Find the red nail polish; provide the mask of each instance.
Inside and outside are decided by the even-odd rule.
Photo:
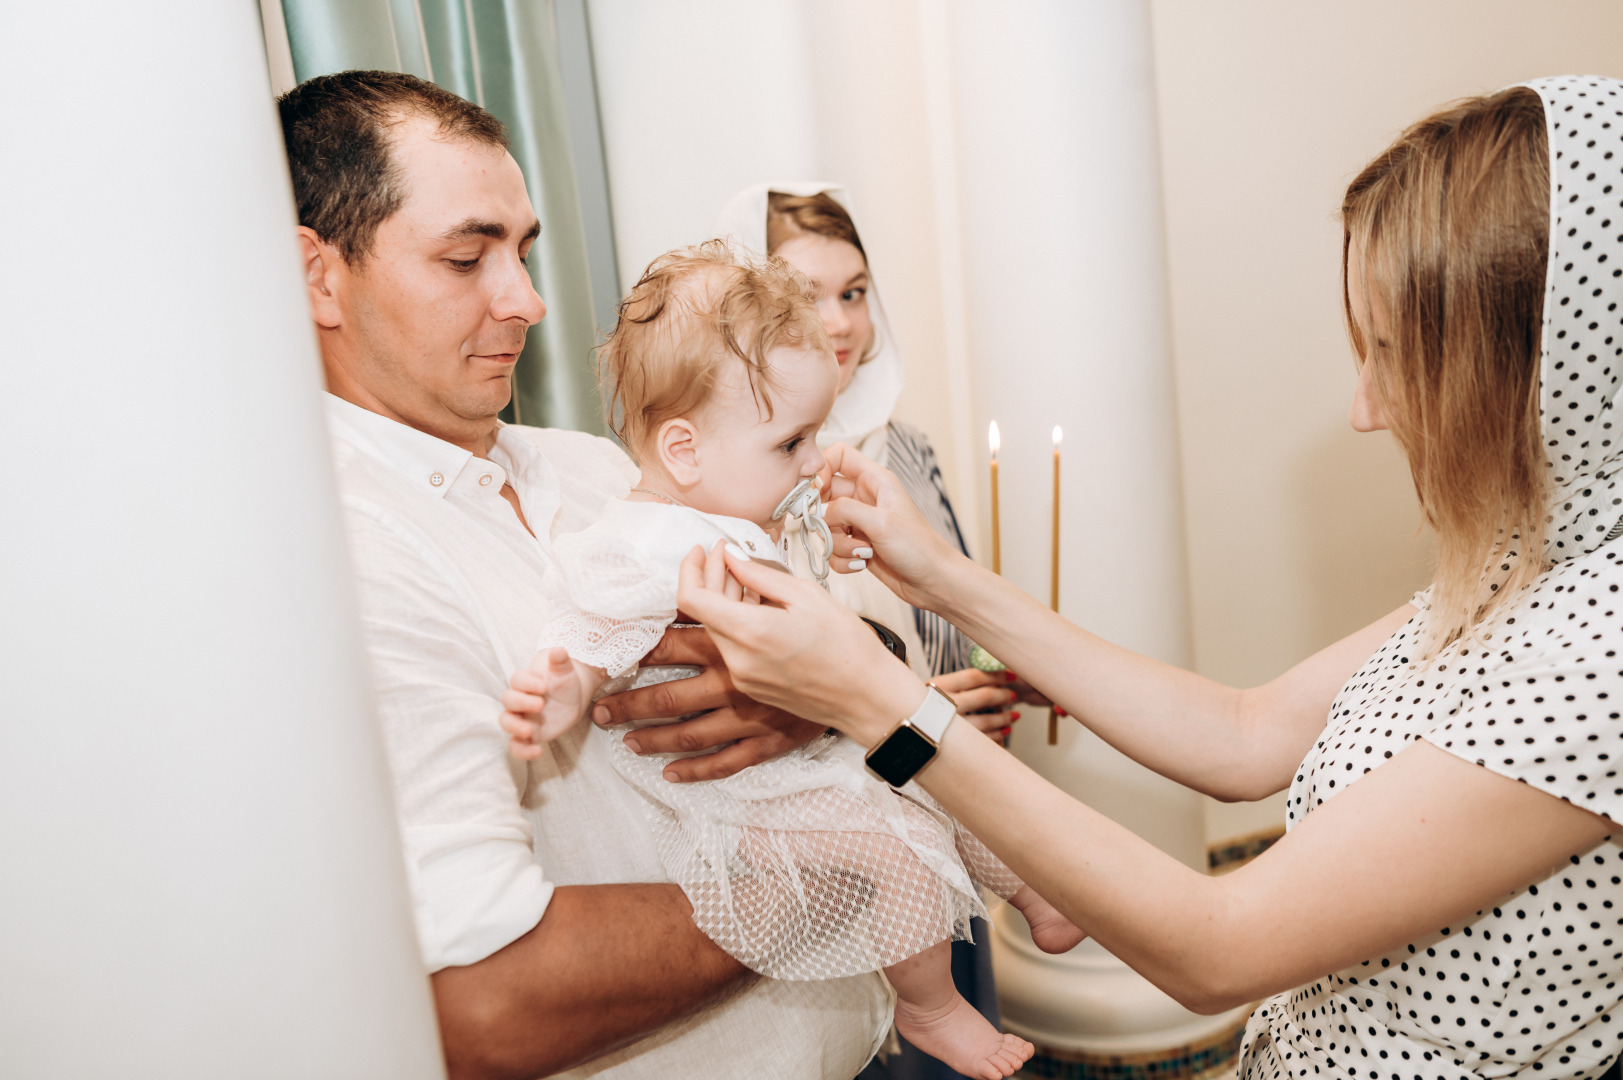
[[[1066,717],[1070,714],[1062,707],[1054,704],[1053,709],[1053,714],[1057,717]]]
[[[1007,682],[1012,682],[1016,681],[1018,677],[1013,671],[1006,671],[1004,672]]]
[[[1013,711],[1010,715],[1012,720],[1018,720],[1021,714],[1017,711]]]

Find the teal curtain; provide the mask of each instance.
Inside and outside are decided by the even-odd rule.
[[[297,79],[351,69],[384,69],[416,74],[486,108],[508,126],[512,153],[524,173],[542,229],[530,259],[531,273],[549,314],[531,332],[515,373],[511,418],[524,424],[603,432],[591,356],[596,340],[592,270],[571,143],[552,5],[544,0],[281,0]]]

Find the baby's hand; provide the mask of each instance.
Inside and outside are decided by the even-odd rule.
[[[515,672],[502,699],[504,710],[499,723],[510,735],[510,753],[522,760],[530,760],[539,756],[542,744],[560,736],[579,720],[584,710],[583,687],[566,650],[556,647],[537,654],[530,668]]]

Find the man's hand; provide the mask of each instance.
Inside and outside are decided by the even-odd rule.
[[[723,778],[805,744],[828,729],[749,698],[736,689],[717,648],[702,627],[671,628],[643,661],[644,666],[691,664],[704,669],[694,677],[612,695],[599,701],[593,711],[593,721],[604,728],[632,721],[701,714],[680,722],[640,729],[627,736],[627,745],[638,754],[715,750],[703,756],[673,761],[663,771],[664,778],[675,783]]]

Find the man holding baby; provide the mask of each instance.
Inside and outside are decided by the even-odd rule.
[[[546,313],[524,265],[539,224],[499,123],[480,108],[411,76],[356,71],[305,82],[279,102],[299,213],[303,273],[322,351],[336,464],[388,759],[394,780],[418,934],[432,978],[447,1062],[454,1077],[530,1077],[582,1065],[579,1074],[612,1077],[852,1077],[872,1055],[890,1022],[891,992],[877,973],[811,983],[758,979],[696,929],[684,894],[665,880],[638,798],[609,765],[605,741],[582,724],[528,766],[510,757],[496,719],[509,675],[529,662],[550,602],[543,587],[554,536],[584,528],[631,488],[637,472],[613,443],[580,433],[500,425],[525,331]],[[732,745],[720,755],[675,763],[667,775],[686,780],[717,777],[818,736],[823,730],[738,695],[702,632],[669,635],[653,659],[702,665],[700,677],[621,698],[614,720],[709,712],[685,725],[639,732],[642,752]]]

